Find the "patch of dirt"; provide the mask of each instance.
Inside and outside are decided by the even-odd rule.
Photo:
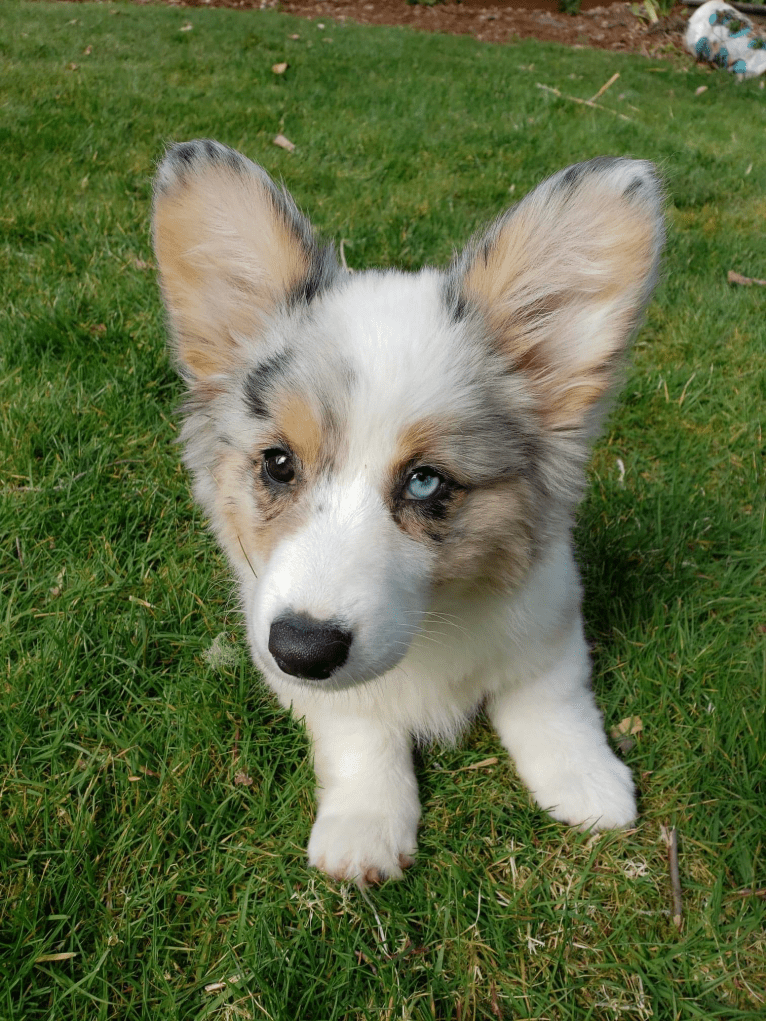
[[[239,9],[277,8],[283,12],[316,20],[350,20],[364,24],[407,25],[419,30],[468,35],[483,41],[501,43],[528,38],[580,47],[591,47],[656,56],[669,51],[683,51],[683,34],[691,9],[677,5],[669,16],[652,25],[633,14],[632,7],[642,8],[640,3],[617,2],[606,5],[595,0],[583,0],[581,12],[573,16],[560,12],[557,0],[450,0],[444,3],[409,3],[405,0],[253,0],[159,0],[173,6],[186,7],[223,7]]]

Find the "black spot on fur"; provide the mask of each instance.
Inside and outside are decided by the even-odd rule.
[[[310,267],[307,274],[290,292],[287,296],[288,307],[295,307],[310,303],[316,296],[326,291],[335,282],[337,274],[337,266],[332,245],[321,246],[315,242],[311,236],[296,230],[295,222],[286,217],[288,224],[295,233],[297,238],[305,247],[310,260]]]
[[[561,179],[562,186],[567,187],[574,187],[581,176],[583,172],[583,164],[578,164],[569,168],[563,175]]]
[[[195,161],[197,154],[197,145],[193,142],[176,144],[169,153],[169,157],[175,162],[184,165],[187,169],[191,169]]]
[[[448,493],[443,496],[431,500],[423,501],[419,501],[413,509],[420,518],[441,521],[446,518],[448,507],[450,501],[451,493]]]
[[[628,198],[632,196],[636,191],[642,187],[643,183],[642,178],[636,177],[628,186],[623,193],[623,198]]]
[[[202,164],[206,163],[223,165],[239,172],[243,171],[244,162],[241,156],[234,150],[208,139],[202,139],[173,145],[167,152],[166,161],[181,178],[186,172],[194,172]]]
[[[516,478],[525,480],[539,496],[548,495],[544,476],[541,469],[544,454],[542,437],[532,428],[531,423],[525,423],[521,418],[504,417],[497,434],[504,438],[503,458],[500,465],[502,477],[506,479]]]
[[[585,176],[596,173],[604,173],[620,161],[620,157],[602,156],[569,167],[562,175],[559,182],[559,186],[572,192],[575,190]]]
[[[453,323],[458,324],[468,318],[470,311],[470,304],[462,292],[461,285],[461,281],[452,275],[445,284],[443,293],[449,319]]]
[[[467,318],[469,310],[469,305],[467,300],[463,294],[458,294],[458,295],[452,309],[452,318],[455,323],[458,323]]]
[[[267,418],[269,413],[265,398],[272,387],[275,379],[285,371],[291,360],[289,352],[281,352],[268,359],[250,371],[244,383],[244,395],[247,408],[252,415],[259,418]]]

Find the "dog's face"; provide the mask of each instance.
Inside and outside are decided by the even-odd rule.
[[[173,147],[158,171],[153,238],[178,358],[190,390],[183,438],[197,493],[239,577],[253,657],[273,681],[290,679],[337,688],[368,681],[392,668],[405,655],[436,590],[448,586],[518,588],[545,544],[566,529],[581,490],[587,446],[616,366],[653,286],[661,241],[660,194],[648,163],[598,159],[552,177],[472,243],[447,272],[349,274],[338,267],[331,249],[319,247],[306,220],[260,168],[217,143],[197,142]]]

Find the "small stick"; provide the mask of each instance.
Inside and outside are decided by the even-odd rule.
[[[558,97],[583,105],[614,114],[621,119],[630,122],[632,119],[618,112],[602,106],[590,100],[584,100],[580,98],[563,94],[557,89],[540,83],[536,83],[537,87],[543,89],[552,93]]]
[[[681,930],[683,913],[681,888],[679,875],[677,830],[674,826],[668,833],[668,848],[669,866],[673,903],[673,921],[677,929]]]
[[[345,247],[346,239],[342,238],[340,242],[340,257],[343,268],[349,273],[353,273],[353,270],[350,269],[347,263],[345,256]]]
[[[82,471],[71,478],[71,479],[62,481],[56,484],[53,488],[54,491],[59,491],[65,488],[70,484],[75,482],[84,477],[87,473],[87,471]]]
[[[620,76],[619,72],[617,72],[599,89],[595,95],[591,97],[591,102],[593,102],[606,92],[611,86]]]
[[[732,270],[729,270],[727,277],[729,283],[747,286],[753,285],[766,286],[766,280],[755,278],[750,278],[740,274]]]
[[[682,405],[686,395],[687,390],[690,384],[696,376],[696,371],[695,371],[684,386],[681,396],[678,403],[680,408],[681,404]]]
[[[766,888],[759,888],[755,889],[746,889],[737,891],[729,895],[728,900],[750,897],[766,898]]]

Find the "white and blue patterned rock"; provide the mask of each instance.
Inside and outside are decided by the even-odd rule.
[[[695,11],[689,20],[685,37],[686,48],[700,61],[706,61],[745,77],[753,77],[766,72],[766,39],[758,32],[750,18],[721,0],[710,0]]]

